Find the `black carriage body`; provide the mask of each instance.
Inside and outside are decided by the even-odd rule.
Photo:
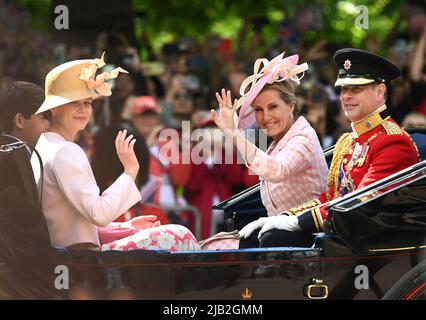
[[[111,251],[106,252],[57,250],[50,247],[49,237],[41,209],[28,193],[34,194],[34,190],[20,190],[14,185],[0,191],[0,298],[6,299],[21,298],[64,299],[75,298],[76,288],[93,293],[98,298],[113,298],[125,292],[125,297],[140,299],[184,300],[249,299],[269,300],[302,299],[380,299],[393,288],[400,279],[424,259],[426,250],[420,235],[426,235],[425,222],[426,211],[421,209],[426,202],[426,163],[425,161],[332,203],[331,211],[334,220],[328,233],[318,235],[313,248],[272,248],[211,251],[207,250],[178,252],[136,250],[127,252]],[[375,222],[380,221],[383,214],[390,214],[392,223],[386,225],[386,234],[397,241],[386,243],[379,235],[369,234],[371,242],[361,241],[358,228],[350,228],[354,214],[365,216]],[[417,208],[415,217],[408,216],[421,224],[408,224],[412,229],[394,223],[393,218],[413,212],[412,208]],[[9,156],[24,147],[16,147],[0,154],[1,169],[14,158]],[[415,297],[413,292],[421,294],[426,290],[423,282],[400,298]],[[70,282],[65,286],[59,280],[65,267]],[[240,199],[229,206],[230,211],[244,201],[244,194],[239,194]],[[33,178],[31,171],[26,178],[20,170],[19,174],[30,186]],[[253,201],[256,190],[252,188],[250,196]],[[19,157],[24,157],[25,153],[21,152]],[[385,212],[379,208],[388,208]],[[414,232],[416,237],[409,236]]]
[[[2,285],[1,298],[33,298],[52,299],[73,298],[73,288],[82,287],[94,293],[97,298],[111,298],[115,291],[125,290],[129,297],[137,299],[186,300],[234,300],[245,299],[268,300],[305,299],[381,299],[395,283],[424,257],[424,250],[407,250],[402,252],[368,255],[357,255],[340,247],[341,243],[336,246],[335,239],[320,238],[316,243],[326,248],[282,248],[170,253],[166,252],[107,252],[103,253],[82,251],[78,252],[54,251],[37,263],[27,266],[28,270],[12,273],[9,263],[3,265],[0,278],[9,280],[9,291]],[[69,288],[54,288],[59,275],[56,271],[57,266],[67,266],[70,279]],[[25,273],[39,277],[36,281],[28,281],[29,277],[21,275]],[[310,286],[314,287],[309,298],[307,290]],[[36,264],[43,273],[34,271]],[[321,289],[321,285],[327,287],[327,292]]]

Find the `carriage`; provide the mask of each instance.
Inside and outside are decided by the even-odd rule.
[[[330,225],[325,233],[318,234],[312,248],[289,247],[168,252],[164,251],[104,251],[57,249],[51,247],[46,223],[42,212],[26,145],[18,142],[1,143],[0,154],[0,299],[68,299],[90,297],[106,299],[120,298],[178,300],[223,300],[254,299],[258,300],[311,299],[426,299],[426,129],[406,129],[417,145],[423,161],[371,185],[330,203]],[[238,228],[266,213],[260,202],[259,185],[256,185],[216,205],[225,212],[225,224],[231,229]],[[325,150],[326,159],[331,159],[333,147]],[[360,221],[365,223],[363,228],[356,227]]]

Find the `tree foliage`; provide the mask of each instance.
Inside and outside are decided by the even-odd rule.
[[[270,22],[263,27],[263,33],[266,38],[266,43],[270,43],[277,36],[279,23],[284,19],[290,19],[296,15],[300,9],[312,6],[319,9],[322,17],[322,28],[320,29],[306,32],[303,36],[307,42],[314,42],[324,39],[334,42],[343,43],[355,46],[362,46],[368,37],[375,35],[380,42],[385,39],[397,20],[404,2],[403,0],[297,0],[290,1],[282,0],[243,1],[229,0],[217,0],[213,1],[191,0],[160,1],[156,0],[133,0],[135,10],[146,12],[146,30],[154,39],[159,35],[160,43],[166,34],[168,39],[181,35],[193,37],[197,39],[202,39],[211,32],[236,40],[244,19],[250,18],[252,19],[266,17]],[[368,10],[369,29],[360,29],[356,27],[354,21],[360,13],[360,6],[365,6]]]
[[[315,7],[320,11],[323,26],[319,29],[306,31],[302,36],[310,44],[325,38],[329,41],[343,43],[355,46],[360,46],[372,35],[376,36],[379,41],[383,41],[398,19],[405,0],[261,0],[167,0],[132,0],[135,17],[116,17],[112,11],[110,15],[116,19],[134,19],[136,37],[146,32],[149,36],[155,49],[159,48],[163,43],[170,41],[180,36],[192,37],[198,40],[202,40],[212,33],[235,40],[245,19],[267,18],[268,23],[264,25],[262,31],[266,40],[266,44],[270,43],[277,37],[279,25],[283,19],[293,19],[302,8]],[[36,24],[42,27],[43,23],[50,20],[45,18],[51,16],[52,6],[52,0],[15,0],[29,9]],[[354,22],[359,12],[359,5],[368,7],[369,28],[365,30],[356,28]],[[109,11],[108,7],[102,6],[102,0],[95,0],[99,2],[99,10]]]

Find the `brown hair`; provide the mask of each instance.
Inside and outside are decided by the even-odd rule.
[[[38,109],[44,100],[44,90],[39,86],[30,82],[16,81],[6,81],[1,85],[0,94],[0,113],[1,127],[5,133],[11,133],[14,126],[14,119],[16,114],[21,113],[25,119],[29,119]]]
[[[295,86],[289,81],[284,80],[284,81],[279,82],[275,82],[271,84],[266,84],[259,93],[259,94],[265,91],[266,90],[276,90],[279,94],[281,99],[286,103],[294,106],[293,115],[295,119],[296,119],[299,114],[301,108],[298,100],[296,95],[295,94]]]

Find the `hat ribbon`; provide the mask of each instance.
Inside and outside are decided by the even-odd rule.
[[[303,78],[304,74],[298,78],[298,74],[304,72],[308,69],[308,64],[304,63],[300,65],[297,65],[298,59],[298,54],[283,58],[285,51],[279,55],[270,61],[265,58],[256,59],[254,66],[254,73],[243,81],[240,87],[240,93],[241,97],[237,103],[237,108],[239,108],[243,105],[246,98],[248,97],[255,87],[257,82],[271,71],[275,74],[266,82],[269,84],[276,82],[280,82],[288,79],[293,81],[298,85],[300,84],[300,80]],[[240,114],[244,118],[248,116],[251,112],[246,113],[249,106],[248,104],[241,109]],[[246,92],[247,88],[251,88],[250,89]],[[263,63],[263,69],[261,67]]]
[[[107,80],[116,78],[120,72],[125,73],[129,72],[119,67],[115,68],[110,72],[104,72],[100,74],[95,77],[97,70],[105,66],[104,57],[104,52],[100,58],[94,59],[90,66],[87,68],[82,68],[81,73],[79,79],[86,81],[88,89],[94,90],[99,94],[103,96],[110,96],[112,92],[111,93],[111,89],[112,85],[104,82]]]

